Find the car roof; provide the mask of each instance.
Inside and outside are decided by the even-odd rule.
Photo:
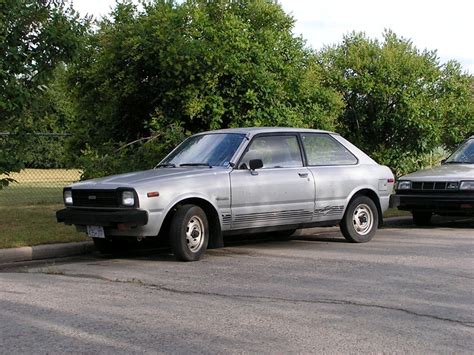
[[[250,135],[252,136],[257,134],[268,133],[281,133],[290,132],[313,133],[323,133],[338,134],[333,132],[324,130],[311,129],[303,128],[275,127],[248,127],[244,128],[232,128],[222,129],[210,131],[200,133],[198,134],[221,133],[234,133]]]

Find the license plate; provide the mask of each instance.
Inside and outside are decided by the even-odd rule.
[[[101,226],[87,226],[87,233],[89,237],[94,238],[105,238],[104,228]]]

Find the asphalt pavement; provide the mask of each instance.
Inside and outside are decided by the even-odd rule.
[[[5,267],[0,270],[0,353],[115,353],[329,353],[472,353],[474,349],[474,223],[473,219],[461,221],[443,221],[430,228],[415,228],[406,219],[381,230],[371,242],[364,244],[348,244],[336,229],[318,229],[307,231],[286,242],[263,238],[244,241],[228,240],[226,248],[209,250],[200,262],[188,263],[178,262],[165,250],[137,251],[117,257],[103,257],[96,253],[80,257]]]

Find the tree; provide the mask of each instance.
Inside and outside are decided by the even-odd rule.
[[[21,155],[28,141],[29,125],[32,117],[38,118],[43,93],[47,88],[48,81],[58,63],[70,61],[81,46],[80,39],[85,29],[85,22],[79,19],[76,13],[61,0],[0,0],[0,131],[9,131],[12,135],[0,141],[0,175],[7,176],[9,172],[16,171],[22,167],[23,159]],[[0,178],[0,188],[9,182],[9,178]]]
[[[237,126],[260,126],[267,125],[332,128],[342,108],[340,97],[334,90],[321,85],[319,69],[310,50],[306,49],[302,39],[292,34],[293,18],[287,15],[276,2],[261,0],[218,1],[190,0],[183,2],[158,0],[153,2],[144,2],[142,11],[130,3],[118,4],[110,17],[100,22],[98,31],[91,36],[86,50],[72,69],[70,82],[80,109],[73,150],[86,149],[90,156],[105,156],[125,143],[163,132],[169,127],[188,132]],[[151,167],[168,148],[163,148],[152,161],[142,162],[141,167]]]
[[[323,69],[325,83],[335,88],[342,93],[345,104],[345,109],[339,121],[339,131],[379,161],[390,166],[399,174],[421,167],[423,156],[439,146],[451,147],[464,138],[474,127],[473,93],[472,76],[462,72],[460,65],[453,61],[441,66],[435,51],[420,51],[408,40],[399,37],[391,31],[385,31],[383,42],[367,38],[364,34],[355,33],[345,36],[341,44],[326,48],[319,53],[318,60]]]

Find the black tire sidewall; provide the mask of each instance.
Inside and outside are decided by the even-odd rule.
[[[170,229],[170,242],[172,251],[177,259],[183,261],[195,261],[199,260],[205,251],[206,251],[209,239],[209,227],[207,217],[204,211],[198,206],[189,204],[187,205],[180,206],[175,213],[172,219]],[[187,223],[194,215],[200,218],[203,224],[204,232],[204,240],[199,250],[193,253],[188,247],[185,238]]]
[[[358,243],[364,243],[370,241],[374,236],[377,230],[379,221],[379,215],[378,210],[373,200],[366,196],[357,196],[351,201],[341,222],[340,227],[342,233],[346,239],[351,242]],[[360,235],[354,228],[352,220],[352,217],[355,210],[360,204],[365,204],[371,209],[373,217],[373,224],[372,228],[368,234],[364,235]]]

